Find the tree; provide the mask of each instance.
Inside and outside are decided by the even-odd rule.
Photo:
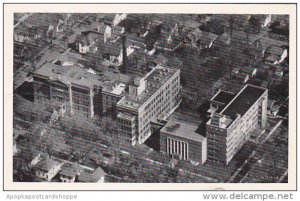
[[[249,28],[253,30],[255,31],[253,32],[260,33],[261,29],[262,20],[259,16],[253,15],[251,15],[249,21]]]
[[[13,173],[14,171],[13,177],[13,181],[16,182],[32,182],[35,176],[35,174],[34,170],[30,165],[31,162],[34,156],[35,150],[35,149],[36,148],[32,147],[27,148],[29,149],[23,150],[16,156],[14,156],[13,161]],[[20,153],[26,153],[21,155],[23,156],[20,156]]]

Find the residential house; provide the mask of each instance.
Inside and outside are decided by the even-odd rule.
[[[274,116],[276,116],[279,111],[280,107],[277,103],[276,105],[276,101],[272,100],[268,100],[267,105],[268,114]]]
[[[116,13],[118,14],[108,13],[110,14],[106,14],[104,17],[104,23],[105,23],[113,27],[117,26],[120,22],[126,19],[127,15],[127,14],[124,13],[120,14]]]
[[[20,150],[17,146],[17,144],[14,140],[13,142],[13,155],[15,155],[20,152]]]
[[[92,31],[87,31],[89,32],[83,32],[82,35],[77,36],[76,41],[76,48],[80,53],[85,54],[89,52],[95,53],[96,51],[97,53],[98,47],[94,44],[96,44],[96,42],[100,40],[100,34],[96,32]]]
[[[241,72],[243,72],[247,74],[251,77],[255,76],[257,73],[257,68],[250,66],[245,66],[241,68],[240,71]]]
[[[288,55],[288,50],[286,48],[278,46],[273,45],[269,45],[264,52],[264,59],[267,64],[275,65],[278,64],[282,63]]]
[[[157,40],[154,45],[154,48],[160,50],[172,52],[179,48],[181,45],[183,41],[184,35],[185,37],[187,33],[183,31],[181,27],[179,27],[178,23],[172,21],[172,22],[159,25],[160,26],[161,26],[160,34]]]
[[[181,46],[182,42],[182,41],[179,40],[175,38],[175,39],[167,41],[163,40],[159,40],[154,44],[154,48],[156,48],[156,49],[165,51],[169,52],[173,52]]]
[[[230,45],[231,39],[230,34],[226,32],[225,32],[220,35],[218,37],[214,42],[213,45],[214,43],[214,47],[216,47],[220,49],[225,46],[228,45]]]
[[[113,31],[116,35],[120,35],[124,33],[125,32],[125,28],[120,26],[115,26],[114,28],[113,26]]]
[[[46,34],[47,28],[44,26],[36,27],[38,26],[30,26],[24,23],[20,23],[14,30],[14,41],[22,43],[32,43],[36,40],[41,38]]]
[[[62,171],[58,174],[60,174],[60,180],[65,183],[74,183],[76,179],[79,176],[83,169],[77,164],[64,164],[62,167]]]
[[[268,114],[274,116],[276,116],[278,113],[282,105],[277,103],[276,101],[272,100],[268,100],[267,106]]]
[[[194,29],[196,30],[192,31],[187,35],[186,42],[188,42],[194,46],[199,47],[202,49],[207,48],[211,48],[216,39],[219,37],[217,34],[212,33],[203,31],[199,29]]]
[[[102,22],[92,22],[91,27],[92,30],[97,32],[103,35],[103,40],[105,44],[107,42],[110,37],[111,39],[112,33],[112,28],[108,25],[107,25]]]
[[[34,167],[37,163],[41,161],[42,159],[43,158],[41,153],[39,152],[40,153],[36,153],[36,155],[34,155],[29,165],[29,166]]]
[[[162,65],[163,66],[167,64],[168,60],[166,57],[161,54],[159,54],[156,56],[155,57],[153,61],[156,65]]]
[[[261,87],[266,88],[268,88],[269,84],[269,81],[265,80],[264,80],[261,85]]]
[[[60,171],[63,164],[63,163],[50,158],[51,157],[47,156],[45,158],[38,162],[35,166],[35,170],[36,176],[42,179],[47,181],[51,181],[58,173]]]
[[[105,173],[100,166],[93,171],[87,170],[84,169],[80,174],[78,178],[78,182],[91,183],[103,183],[105,179]]]
[[[243,72],[241,72],[237,73],[234,77],[235,79],[242,83],[246,83],[249,79],[249,75]]]
[[[106,153],[94,152],[90,154],[89,159],[96,163],[96,164],[100,165],[102,164],[111,165],[115,162],[115,158],[112,154],[108,153]]]
[[[284,73],[284,67],[279,65],[279,67],[278,65],[275,71],[275,74],[280,77],[283,77]]]
[[[26,23],[30,26],[34,26],[39,27],[43,26],[47,27],[47,32],[53,32],[54,35],[58,35],[62,33],[64,31],[66,23],[65,24],[65,20],[68,20],[65,15],[66,14],[52,13],[33,13],[26,21]]]
[[[231,72],[233,75],[237,75],[240,71],[240,67],[236,67],[234,68],[233,68]]]
[[[270,22],[271,24],[272,19],[272,15],[271,14],[267,14],[269,15],[266,15],[264,19],[263,18],[262,27],[266,27],[269,26]]]
[[[98,48],[101,53],[103,58],[107,61],[111,63],[109,64],[115,66],[119,66],[122,64],[123,60],[123,46],[121,41],[119,41],[115,43],[105,43],[107,44],[101,43],[99,44],[99,48]],[[126,50],[127,56],[131,55],[135,50],[140,48],[132,41],[131,40],[127,40],[126,45]]]

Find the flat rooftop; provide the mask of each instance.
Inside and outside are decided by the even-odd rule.
[[[252,85],[246,85],[221,112],[221,114],[227,115],[232,117],[233,115],[235,118],[236,114],[240,114],[242,117],[250,108],[262,95],[267,89],[260,87]]]
[[[202,134],[199,133],[199,129],[200,130],[198,125],[188,123],[172,119],[168,121],[168,122],[161,130],[161,132],[167,133],[167,134],[183,138],[199,142],[201,142],[206,139],[205,138]]]
[[[118,102],[118,106],[122,106],[131,108],[136,109],[143,105],[149,98],[153,96],[155,92],[165,84],[175,73],[179,71],[179,69],[161,66],[157,66],[151,71],[147,74],[145,76],[145,80],[147,81],[147,85],[145,90],[139,95],[135,97],[127,95],[125,98]]]
[[[212,101],[216,101],[222,103],[224,103],[226,105],[234,98],[236,94],[224,91],[220,91],[210,100]]]

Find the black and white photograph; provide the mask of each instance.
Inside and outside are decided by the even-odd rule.
[[[290,68],[294,78],[296,66],[290,64],[290,44],[291,28],[291,18],[289,14],[247,12],[238,14],[223,13],[166,13],[156,12],[146,13],[131,12],[14,12],[12,38],[13,66],[4,67],[13,69],[13,88],[11,100],[13,105],[11,134],[5,133],[5,138],[12,138],[12,166],[11,175],[13,183],[150,183],[191,183],[195,184],[212,183],[289,184],[289,154],[290,136],[297,133],[290,133]]]

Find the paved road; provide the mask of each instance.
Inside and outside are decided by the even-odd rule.
[[[256,142],[258,145],[256,149],[256,150],[254,150],[248,158],[242,165],[240,168],[238,168],[236,172],[231,177],[227,182],[227,183],[231,182],[235,183],[239,183],[244,179],[247,174],[256,163],[259,160],[254,158],[256,152],[260,147],[264,146],[264,144],[273,134],[283,121],[282,119],[278,121],[278,122],[272,129],[266,137],[262,140],[257,140]]]

